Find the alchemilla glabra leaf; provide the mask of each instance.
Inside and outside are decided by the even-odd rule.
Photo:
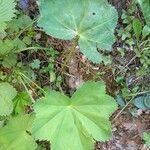
[[[4,82],[3,82],[1,83],[0,84],[0,116],[4,116],[9,115],[12,113],[13,109],[13,104],[12,100],[14,99],[17,94],[17,92],[15,88],[8,83]]]
[[[0,0],[0,32],[3,32],[6,28],[6,23],[12,19],[12,17],[16,16],[15,15],[14,13],[16,12],[15,7],[16,5],[15,0],[6,0],[8,1],[4,0]]]
[[[37,145],[33,139],[29,134],[31,130],[32,122],[33,124],[34,115],[29,115],[25,114],[27,115],[19,115],[15,117],[11,118],[7,124],[7,125],[0,129],[0,150],[35,150],[37,146]]]
[[[98,63],[102,61],[100,54],[97,50],[97,48],[104,50],[111,50],[113,44],[115,40],[114,31],[115,28],[117,23],[118,17],[117,12],[114,7],[113,7],[103,0],[39,0],[40,18],[38,24],[39,26],[43,28],[46,33],[56,38],[67,40],[78,39],[78,43],[81,51],[87,58],[96,63]]]
[[[107,95],[105,89],[105,84],[102,82],[97,82],[87,81],[81,88],[75,92],[71,98],[68,97],[58,92],[53,91],[47,92],[45,96],[39,100],[34,104],[34,110],[36,114],[35,120],[33,124],[32,134],[35,139],[43,140],[47,140],[51,142],[52,150],[90,150],[94,149],[94,140],[103,141],[109,140],[111,137],[111,125],[109,121],[109,116],[115,111],[117,107],[116,103],[113,98]]]

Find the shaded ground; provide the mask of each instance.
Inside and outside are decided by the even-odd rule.
[[[118,117],[118,118],[113,121],[112,120],[113,132],[113,138],[109,142],[101,143],[97,143],[96,150],[148,150],[142,139],[142,136],[143,132],[146,132],[150,130],[150,112],[148,111],[146,112],[142,112],[138,118],[136,118],[132,116],[128,113],[124,113]],[[141,111],[140,109],[139,111]]]

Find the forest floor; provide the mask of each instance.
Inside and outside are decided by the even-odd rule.
[[[132,50],[128,49],[123,58],[118,54],[116,50],[121,44],[120,38],[116,40],[118,41],[114,44],[114,51],[110,52],[113,59],[113,64],[109,65],[99,64],[101,65],[95,65],[91,63],[85,58],[77,51],[76,55],[77,57],[72,59],[68,64],[66,70],[60,73],[61,68],[61,64],[63,60],[63,56],[62,55],[66,48],[70,43],[66,41],[59,40],[46,35],[41,30],[37,30],[36,39],[42,44],[46,47],[48,46],[53,48],[59,52],[59,56],[56,61],[55,70],[56,72],[61,74],[64,78],[64,84],[62,88],[65,93],[71,93],[83,83],[84,81],[92,79],[97,80],[103,79],[107,84],[107,91],[110,95],[114,96],[116,92],[118,92],[122,87],[117,83],[115,79],[118,74],[124,76],[125,83],[133,82],[129,84],[131,86],[142,85],[150,83],[150,77],[148,76],[145,78],[136,78],[134,73],[133,68],[136,68],[139,62],[138,58],[132,59],[134,58],[134,54]],[[142,133],[150,130],[150,111],[147,110],[137,109],[135,118],[130,112],[130,108],[133,106],[129,103],[127,106],[119,108],[113,115],[111,119],[113,130],[113,138],[108,142],[103,143],[97,142],[95,150],[148,150],[142,139]],[[127,8],[130,2],[126,0],[120,1],[116,0],[112,0],[109,2],[116,6],[120,16],[122,10]],[[38,15],[38,10],[35,1],[31,0],[30,5],[28,9],[25,13],[29,15],[29,16],[33,18]],[[41,82],[42,86],[48,85],[50,81],[47,81],[47,78],[42,76],[41,78],[42,80]],[[35,53],[33,57],[35,57],[41,60],[46,58],[44,57],[42,52],[37,54]],[[103,73],[100,77],[96,75],[99,73]],[[118,27],[122,25],[120,20]],[[23,56],[27,56],[26,52]],[[24,61],[29,61],[25,59]],[[133,60],[133,61],[129,61],[133,59]]]

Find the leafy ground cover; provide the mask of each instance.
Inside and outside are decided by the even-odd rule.
[[[88,150],[97,149],[104,150],[148,150],[150,147],[150,50],[150,4],[148,0],[124,0],[120,1],[116,0],[100,0],[54,0],[10,0],[7,2],[4,0],[0,0],[0,150],[11,150],[15,149],[22,150],[50,150],[48,149],[61,150],[71,149]]]

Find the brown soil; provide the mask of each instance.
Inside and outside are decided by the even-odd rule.
[[[143,132],[146,132],[150,130],[150,111],[146,111],[148,112],[142,112],[138,118],[133,117],[131,114],[127,113],[125,113],[121,115],[116,119],[115,118],[114,122],[112,118],[113,135],[112,140],[109,141],[104,143],[97,142],[96,146],[96,150],[149,150],[144,143],[143,139],[142,141]],[[117,114],[118,112],[114,113]],[[140,109],[139,111],[141,111]]]

